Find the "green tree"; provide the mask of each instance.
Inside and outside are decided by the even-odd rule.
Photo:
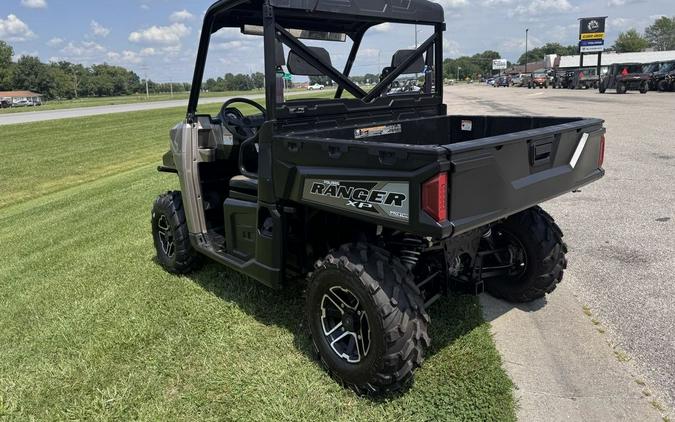
[[[572,55],[577,54],[578,47],[574,45],[565,46],[559,43],[547,43],[542,46],[532,49],[527,52],[527,61],[532,62],[543,60],[545,56],[550,54],[565,55]],[[520,65],[524,65],[526,61],[526,55],[524,52],[519,58],[517,62]]]
[[[42,94],[49,98],[54,98],[56,94],[55,85],[50,70],[48,66],[40,62],[39,58],[31,56],[22,56],[18,61],[16,65],[12,80],[13,88],[19,90],[28,90]]]
[[[613,46],[616,52],[620,53],[633,52],[637,52],[642,51],[649,46],[649,42],[643,37],[634,29],[630,29],[625,32],[621,32],[618,36]]]
[[[671,50],[675,50],[675,17],[670,18],[663,16],[656,20],[653,24],[645,29],[645,36],[651,47],[660,51]]]
[[[4,41],[0,40],[0,90],[12,90],[12,83],[13,67],[12,59],[14,52],[12,47]]]

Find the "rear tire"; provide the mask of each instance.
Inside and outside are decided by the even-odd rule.
[[[424,309],[424,302],[410,272],[398,259],[384,250],[365,243],[344,245],[316,263],[316,270],[308,276],[306,303],[306,317],[314,347],[323,366],[340,383],[362,394],[376,394],[397,392],[408,387],[413,379],[413,370],[423,362],[424,348],[430,345],[427,329],[429,318]],[[363,329],[363,321],[368,328],[367,333]],[[344,342],[354,342],[353,347]],[[362,340],[368,338],[367,344]]]
[[[180,192],[171,191],[159,196],[154,202],[151,220],[153,239],[157,254],[157,261],[167,271],[174,274],[185,274],[197,269],[201,261],[201,257],[194,249],[191,244]]]
[[[663,92],[668,91],[668,83],[666,80],[662,80],[658,82],[657,89],[659,92]]]
[[[617,86],[616,90],[617,94],[624,94],[627,92],[627,88],[626,84],[622,83],[618,83]]]
[[[648,86],[646,82],[643,82],[640,86],[639,92],[642,94],[646,94],[648,91]]]
[[[563,235],[553,218],[539,207],[534,207],[511,216],[491,229],[496,241],[501,237],[505,244],[512,245],[524,254],[524,266],[520,272],[507,278],[493,279],[486,280],[486,289],[491,295],[512,302],[529,302],[543,297],[554,290],[563,277],[564,270],[567,265],[566,253],[568,249],[562,239]]]

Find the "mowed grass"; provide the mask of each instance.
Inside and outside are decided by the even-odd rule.
[[[500,359],[474,297],[453,297],[437,302],[431,310],[432,347],[412,389],[403,395],[376,400],[360,397],[338,386],[314,361],[303,323],[302,283],[292,283],[278,293],[213,263],[186,278],[168,275],[155,262],[149,222],[151,203],[157,194],[177,187],[176,177],[155,172],[162,153],[168,149],[168,129],[182,118],[183,110],[165,110],[0,128],[23,133],[29,152],[3,137],[0,146],[2,161],[2,193],[14,197],[0,207],[0,419],[161,420],[286,420],[293,421],[378,420],[515,420],[512,384],[501,367]]]

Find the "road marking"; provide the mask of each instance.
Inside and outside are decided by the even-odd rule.
[[[528,96],[530,97],[542,95],[544,94],[544,92],[540,92],[540,93],[529,94]]]
[[[571,167],[575,169],[575,167],[588,139],[589,135],[588,133],[584,133],[581,138],[572,158],[570,162]]]

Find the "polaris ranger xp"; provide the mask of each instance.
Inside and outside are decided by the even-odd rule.
[[[155,201],[152,213],[152,230],[159,263],[169,272],[182,274],[195,270],[205,256],[277,290],[285,287],[288,278],[307,278],[306,321],[318,356],[329,372],[340,382],[362,393],[394,392],[408,386],[429,345],[427,307],[450,290],[475,293],[484,291],[513,302],[532,301],[554,290],[567,264],[561,230],[537,204],[580,187],[603,177],[604,121],[584,118],[448,116],[443,101],[443,8],[428,0],[352,0],[340,2],[324,0],[221,0],[210,7],[204,18],[191,93],[185,119],[171,130],[170,148],[158,170],[177,174],[181,190],[164,194]],[[243,97],[225,102],[217,116],[199,113],[198,100],[210,43],[220,30],[230,36],[262,36],[265,76],[264,106]],[[350,78],[360,48],[381,24],[423,28],[427,32],[418,47],[398,50],[383,66],[379,83],[363,87]],[[319,76],[333,81],[337,89],[293,95],[283,90],[285,73],[303,78]],[[395,80],[419,76],[421,89],[402,92],[390,89]],[[328,49],[336,46],[346,54],[331,54]]]

